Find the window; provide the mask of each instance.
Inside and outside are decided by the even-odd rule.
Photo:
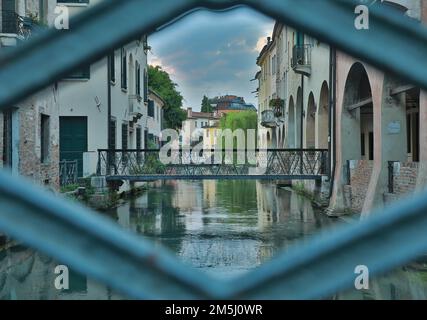
[[[122,47],[121,54],[121,85],[122,89],[127,89],[127,54],[125,49],[123,48]]]
[[[136,95],[140,97],[141,95],[141,74],[140,65],[138,61],[136,61],[135,64],[135,83],[136,87],[135,89]]]
[[[115,54],[114,52],[109,56],[110,72],[110,81],[114,83],[115,83],[116,79],[115,64]]]
[[[369,160],[374,160],[374,134],[373,132],[369,132]]]
[[[48,161],[49,155],[50,135],[49,125],[50,123],[50,117],[47,115],[42,114],[41,117],[41,130],[40,134],[41,148],[41,163],[45,163]]]
[[[362,157],[365,156],[365,134],[363,133],[361,133],[361,155]]]
[[[148,74],[146,69],[144,69],[144,101],[147,102],[148,102]]]
[[[72,73],[64,79],[81,79],[85,80],[90,79],[90,65],[89,65],[79,68]]]
[[[407,115],[407,153],[411,153],[412,151],[412,146],[411,131],[412,133],[411,126],[411,114]]]
[[[144,141],[145,149],[148,149],[149,148],[148,141],[148,131],[146,128],[144,131]]]
[[[12,111],[3,111],[3,166],[11,168],[12,166]]]
[[[150,117],[154,118],[154,102],[153,100],[149,100],[148,103],[148,117]]]
[[[137,150],[141,150],[142,146],[142,131],[141,127],[138,127],[136,130],[136,146]]]
[[[148,141],[151,143],[155,143],[154,136],[153,134],[148,134]]]
[[[115,119],[111,119],[110,121],[109,130],[110,144],[109,148],[114,150],[115,148],[116,150],[116,121]]]
[[[142,154],[143,153],[139,152],[142,148],[142,131],[141,127],[137,127],[136,132],[136,149],[138,150],[137,155],[137,163],[140,164],[141,164],[142,160]]]
[[[127,123],[123,123],[122,126],[122,148],[123,150],[127,150],[128,148],[128,125]]]

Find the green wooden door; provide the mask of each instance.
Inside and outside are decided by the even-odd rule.
[[[87,117],[60,117],[60,160],[78,160],[78,176],[81,177],[83,176],[83,153],[87,151]]]

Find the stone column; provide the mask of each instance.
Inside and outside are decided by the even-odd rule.
[[[381,153],[377,162],[377,154],[375,154],[375,162],[373,174],[378,176],[375,187],[370,185],[364,207],[364,215],[368,215],[370,210],[384,206],[384,196],[388,191],[389,161],[407,162],[406,115],[406,94],[402,93],[393,97],[390,94],[391,89],[398,87],[401,83],[397,80],[387,75],[384,78],[383,84],[381,107],[374,118],[375,125],[379,128],[380,134],[375,134],[375,151]]]
[[[419,118],[419,127],[420,133],[419,131],[420,147],[420,156],[419,169],[416,188],[416,192],[421,192],[425,190],[427,186],[427,92],[422,90],[421,89],[420,95]],[[426,6],[425,11],[427,11],[427,5]],[[427,12],[426,13],[427,18]]]

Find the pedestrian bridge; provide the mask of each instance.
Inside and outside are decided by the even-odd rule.
[[[161,149],[129,150],[105,150],[98,150],[97,176],[106,176],[107,181],[130,181],[134,182],[143,181],[168,180],[207,180],[230,179],[277,180],[318,180],[327,175],[328,150],[322,149],[301,149],[235,150],[189,149],[171,150],[162,153]]]

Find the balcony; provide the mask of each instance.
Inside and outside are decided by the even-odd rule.
[[[33,33],[40,31],[38,30],[43,28],[35,21],[29,17],[23,17],[19,15],[14,11],[1,11],[1,22],[0,29],[1,37],[0,41],[2,46],[15,46],[18,40],[23,40],[29,38]]]
[[[140,119],[142,118],[143,114],[143,107],[144,103],[142,101],[141,97],[138,95],[130,95],[129,98],[129,115],[130,121],[134,122],[135,123]]]
[[[310,76],[311,74],[311,46],[309,45],[295,45],[293,49],[293,55],[291,61],[291,66],[294,71],[299,74],[302,74],[306,76]]]
[[[14,11],[1,11],[1,33],[11,34],[15,34],[20,36],[26,38],[31,35],[32,30],[38,25],[30,18],[28,17],[23,17],[19,15]]]
[[[271,110],[266,110],[261,113],[261,125],[267,128],[276,128],[278,125],[278,120],[275,115],[275,111],[270,109]]]

